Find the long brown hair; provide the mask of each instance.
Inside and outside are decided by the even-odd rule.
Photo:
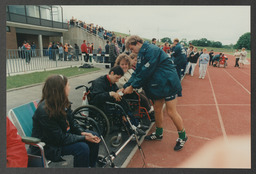
[[[42,98],[39,103],[39,104],[43,101],[45,101],[45,106],[48,113],[49,111],[49,117],[55,117],[55,118],[63,116],[66,117],[65,107],[66,108],[70,107],[70,103],[66,94],[65,90],[68,80],[65,76],[59,75],[51,75],[46,79],[42,92]]]

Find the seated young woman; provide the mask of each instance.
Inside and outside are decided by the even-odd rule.
[[[68,80],[65,76],[61,75],[50,75],[45,82],[42,92],[42,97],[40,101],[37,109],[33,117],[33,123],[32,136],[40,139],[47,144],[44,146],[46,158],[50,160],[55,162],[64,160],[60,156],[69,155],[74,156],[74,160],[73,167],[95,167],[97,159],[100,139],[95,132],[84,130],[75,120],[72,115],[71,105],[68,97],[70,89]],[[38,148],[30,146],[32,154],[41,154]]]
[[[133,53],[129,56],[126,54],[122,54],[118,56],[115,62],[115,66],[119,65],[123,70],[124,71],[124,75],[120,78],[118,82],[116,82],[117,85],[119,89],[122,89],[125,83],[127,83],[131,76],[134,71],[132,67],[132,64],[134,68],[135,66],[132,60],[136,60],[137,59],[137,55]],[[154,110],[149,100],[142,89],[137,90],[137,91],[141,99],[141,106],[146,108],[149,113],[150,117],[151,117],[151,121],[154,121]],[[136,94],[134,93],[128,97],[137,98]],[[132,57],[133,59],[130,58]]]

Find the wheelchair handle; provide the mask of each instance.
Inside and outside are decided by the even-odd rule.
[[[84,85],[79,85],[81,86],[78,86],[75,88],[76,90],[81,88],[84,87],[85,87],[88,92],[89,87],[88,89],[88,87]]]

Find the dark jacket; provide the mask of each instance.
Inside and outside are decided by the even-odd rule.
[[[171,56],[174,61],[174,64],[178,66],[179,67],[185,64],[186,62],[187,64],[186,53],[186,52],[183,46],[179,43],[177,43],[173,50],[173,52]]]
[[[197,63],[199,57],[199,53],[197,52],[195,53],[192,51],[189,56],[190,57],[189,60],[191,63]]]
[[[105,47],[105,54],[109,54],[109,46],[108,43]]]
[[[115,84],[111,84],[107,77],[107,75],[103,75],[105,76],[102,76],[93,81],[92,80],[92,84],[90,88],[90,93],[89,98],[90,96],[90,104],[95,105],[99,107],[101,107],[107,101],[115,102],[114,98],[109,95],[109,92],[112,91],[116,92],[118,89],[117,85]]]
[[[109,61],[111,62],[115,62],[116,59],[118,55],[117,52],[116,47],[114,43],[111,43],[109,49]]]
[[[144,90],[149,98],[154,99],[160,99],[177,94],[177,92],[182,90],[180,81],[179,79],[173,62],[163,50],[152,44],[145,42],[142,46],[138,54],[137,58],[138,62],[137,61],[136,69],[132,76],[129,80],[124,86],[125,88],[131,85],[134,88],[139,88],[143,87]]]
[[[41,139],[41,141],[46,143],[46,146],[44,147],[45,151],[45,155],[47,159],[54,161],[61,161],[61,147],[65,145],[76,143],[76,142],[85,141],[85,137],[80,134],[83,130],[80,126],[74,119],[72,116],[72,111],[70,108],[66,110],[67,114],[67,119],[63,118],[65,117],[60,116],[59,119],[54,118],[50,118],[45,108],[45,101],[43,101],[38,107],[34,114],[33,119],[32,137],[35,137]],[[30,147],[32,151],[32,154],[38,154],[39,149],[31,146]],[[70,127],[70,131],[67,132],[68,124],[68,122]]]

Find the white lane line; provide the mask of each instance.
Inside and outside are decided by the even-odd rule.
[[[151,163],[147,163],[146,166],[146,168],[166,168],[163,166],[159,166]]]
[[[214,90],[211,80],[209,71],[207,69],[207,72],[209,80],[213,94],[214,99],[216,106],[218,116],[221,128],[225,142],[226,142],[228,141],[227,136],[224,125],[221,114],[219,109],[218,104]]]
[[[176,106],[183,106],[181,107],[188,106],[214,106],[217,104],[181,104]],[[251,106],[251,104],[218,104],[218,106]]]
[[[236,82],[244,89],[251,95],[251,92],[248,90],[240,83],[229,73],[225,70],[224,71]]]
[[[192,137],[205,140],[212,140],[210,138],[198,136],[193,135],[189,134],[186,134],[190,137]],[[165,129],[164,131],[169,132],[167,133],[172,133],[177,134],[177,131],[174,131]]]

